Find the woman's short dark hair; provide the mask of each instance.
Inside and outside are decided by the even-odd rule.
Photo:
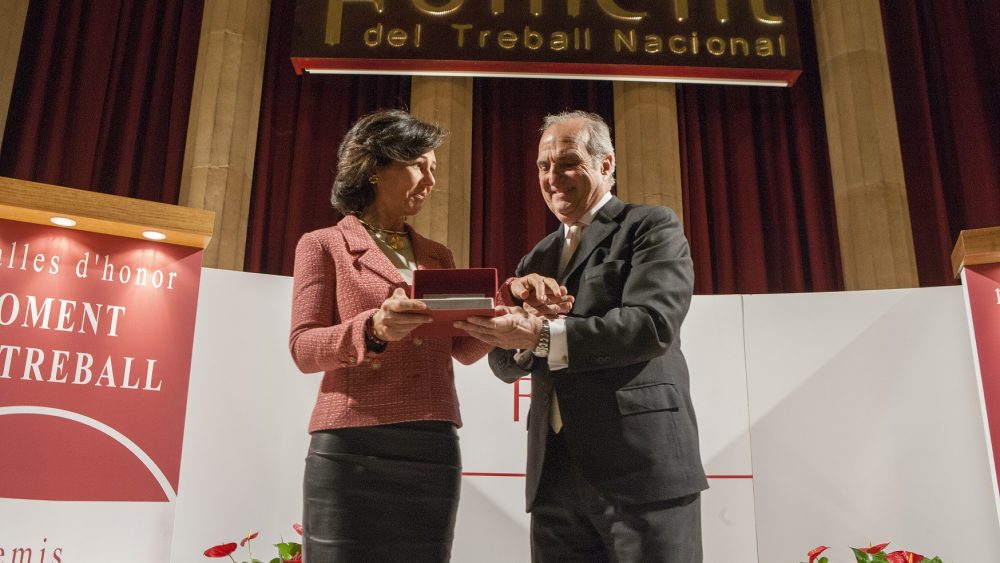
[[[393,162],[409,162],[440,146],[446,134],[440,126],[424,122],[401,110],[379,110],[361,118],[355,122],[344,138],[337,152],[337,174],[332,187],[331,202],[342,214],[359,214],[373,202],[375,197],[374,185],[369,181],[378,169]]]

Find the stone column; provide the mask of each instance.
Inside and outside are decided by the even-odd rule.
[[[180,200],[182,205],[215,211],[215,236],[205,253],[204,262],[206,266],[236,270],[243,270],[247,226],[257,133],[270,7],[270,0],[206,0],[205,4],[188,131]]]
[[[676,94],[675,85],[667,83],[649,83],[616,81],[613,85],[614,99],[617,194],[619,198],[627,202],[667,206],[674,210],[683,222],[683,210]]]
[[[14,80],[18,62],[23,32],[29,0],[0,0],[0,56],[0,148],[2,148],[3,135],[7,119]]]
[[[472,77],[431,77],[413,76],[411,85],[411,114],[425,121],[438,123],[450,132],[442,146],[436,150],[438,164],[434,191],[421,212],[410,221],[418,232],[449,247],[453,251],[457,267],[468,267],[470,244],[469,240],[471,193],[472,92],[473,88]]]
[[[813,9],[840,244],[846,290],[913,287],[919,285],[916,266],[898,134],[885,46],[879,0],[813,0]]]

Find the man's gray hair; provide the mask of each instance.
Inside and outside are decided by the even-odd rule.
[[[571,121],[583,121],[589,133],[589,137],[586,147],[594,162],[595,166],[599,166],[606,156],[614,154],[614,146],[611,139],[610,129],[602,117],[594,113],[577,110],[547,115],[539,132],[543,133],[552,126]],[[615,167],[616,161],[612,159],[611,179],[610,177],[611,186],[615,185]]]

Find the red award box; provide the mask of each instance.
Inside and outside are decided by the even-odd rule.
[[[452,326],[454,322],[472,316],[495,316],[494,308],[494,299],[497,289],[497,272],[495,268],[470,268],[466,269],[431,269],[414,271],[411,298],[420,300],[428,305],[430,315],[435,318],[434,322],[425,324],[414,330],[413,335],[432,336],[467,336],[465,332]]]

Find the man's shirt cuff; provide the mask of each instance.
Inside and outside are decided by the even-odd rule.
[[[550,371],[568,368],[568,347],[565,320],[561,318],[550,321],[549,325],[550,331],[550,345],[548,357],[548,365]]]

